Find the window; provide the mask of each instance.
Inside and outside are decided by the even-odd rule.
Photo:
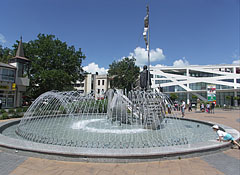
[[[102,80],[102,85],[104,85],[104,80]]]
[[[98,94],[100,94],[100,89],[96,90],[98,91]]]
[[[100,85],[100,80],[98,80],[98,85]]]
[[[155,80],[155,84],[160,84],[164,83],[173,82],[170,80]]]
[[[3,68],[2,71],[1,79],[5,81],[15,82],[14,81],[15,71],[11,69],[7,69]]]
[[[157,75],[155,75],[155,78],[167,78],[165,76]]]

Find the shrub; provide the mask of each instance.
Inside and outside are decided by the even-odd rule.
[[[23,112],[23,108],[17,108],[16,110],[16,114],[17,113]]]
[[[11,114],[15,112],[15,110],[13,109],[9,109],[8,112],[9,113]]]
[[[12,116],[12,118],[18,118],[23,116],[20,114],[20,113],[14,112]]]
[[[6,112],[2,114],[2,119],[9,119],[8,112],[7,114]]]
[[[28,106],[24,107],[23,106],[22,112],[26,112],[28,108]]]
[[[1,109],[1,113],[5,113],[6,112],[5,109]]]

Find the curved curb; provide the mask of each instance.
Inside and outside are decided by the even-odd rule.
[[[215,140],[207,140],[209,141],[199,143],[182,145],[162,147],[152,148],[140,148],[118,149],[112,149],[94,148],[88,149],[90,148],[71,147],[55,145],[42,144],[24,140],[17,139],[5,136],[1,134],[4,129],[19,122],[21,120],[17,119],[18,120],[13,120],[0,123],[0,146],[2,147],[24,151],[36,153],[52,155],[67,157],[78,158],[105,158],[128,159],[148,159],[168,157],[172,157],[192,154],[197,153],[201,153],[218,150],[222,148],[226,148],[232,144],[228,142],[219,142]],[[224,125],[218,124],[221,128],[232,135],[237,141],[240,137],[240,132],[230,127]],[[181,118],[181,120],[187,120],[206,124],[211,126],[217,123],[215,123],[196,120],[191,119]]]

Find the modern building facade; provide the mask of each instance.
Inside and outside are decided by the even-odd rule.
[[[75,85],[75,89],[86,95],[92,92],[94,92],[97,99],[99,99],[103,98],[105,93],[110,87],[110,82],[107,75],[98,75],[98,73],[94,74],[86,74],[85,77],[84,81],[80,82],[78,81]]]
[[[23,94],[26,90],[26,87],[29,86],[29,80],[28,75],[29,65],[30,61],[26,58],[24,57],[24,53],[22,43],[22,38],[19,43],[17,53],[16,51],[16,56],[12,58],[9,60],[9,64],[1,63],[0,64],[0,98],[2,102],[2,108],[9,108],[18,107],[22,105],[22,98]]]
[[[160,88],[166,94],[176,93],[178,97],[177,101],[184,100],[188,103],[194,101],[196,101],[196,97],[203,101],[208,101],[207,96],[207,89],[208,85],[212,85],[216,87],[216,103],[220,105],[236,105],[240,102],[237,97],[240,97],[240,65],[215,65],[197,66],[191,65],[193,66],[181,67],[155,67],[150,70],[151,74],[152,88],[159,92]]]

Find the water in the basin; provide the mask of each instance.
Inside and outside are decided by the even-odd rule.
[[[24,116],[17,128],[16,133],[23,138],[35,142],[57,145],[78,147],[91,148],[121,149],[136,148],[142,148],[159,147],[177,145],[181,145],[215,139],[215,134],[209,126],[203,124],[181,120],[173,112],[173,108],[171,114],[166,114],[166,106],[171,106],[171,102],[164,94],[160,93],[137,91],[132,92],[127,96],[117,91],[111,90],[107,95],[104,100],[98,100],[96,96],[91,95],[83,96],[74,91],[70,92],[48,92],[39,97],[31,106]],[[201,134],[207,132],[211,134]]]

